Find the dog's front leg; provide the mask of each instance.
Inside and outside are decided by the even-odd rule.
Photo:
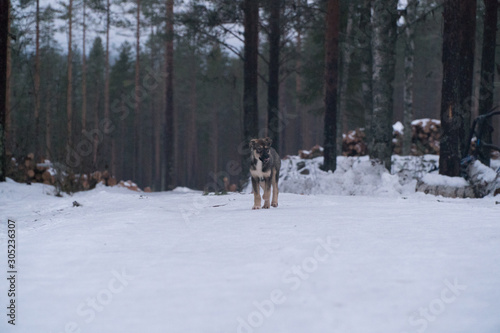
[[[264,201],[264,204],[262,208],[268,209],[269,207],[270,209],[270,204],[271,186],[271,177],[267,177],[269,178],[265,178],[264,193],[263,197]]]
[[[273,190],[272,197],[272,201],[271,205],[274,207],[278,207],[278,196],[279,192],[278,185],[278,176],[275,172],[272,176],[272,186]]]
[[[259,183],[259,179],[257,179],[253,177],[251,177],[252,185],[254,196],[254,207],[253,205],[252,209],[260,209],[261,201],[260,190]]]

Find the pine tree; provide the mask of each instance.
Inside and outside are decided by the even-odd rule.
[[[486,114],[492,109],[493,105],[494,92],[495,64],[496,39],[498,15],[498,0],[485,0],[484,29],[482,49],[481,76],[479,100],[479,114]],[[489,143],[492,142],[491,118],[483,130],[484,136],[479,139]],[[483,147],[479,154],[479,158],[482,163],[489,166],[490,164],[490,149]]]
[[[127,41],[120,46],[118,58],[111,68],[110,73],[110,96],[113,121],[117,129],[115,130],[117,163],[116,172],[116,176],[120,179],[131,179],[133,175],[131,164],[127,161],[133,160],[133,153],[132,148],[134,144],[132,136],[130,134],[133,127],[133,118],[131,115],[133,111],[129,103],[133,90],[133,80],[134,74],[133,72],[132,47]]]
[[[83,136],[87,138],[92,137],[93,141],[92,158],[93,159],[86,164],[86,169],[91,170],[101,170],[104,166],[102,161],[108,157],[102,155],[102,148],[100,144],[103,138],[93,133],[99,129],[99,122],[102,118],[104,114],[104,90],[105,54],[105,50],[100,37],[95,37],[88,59],[88,79],[93,84],[89,86],[87,92],[89,105],[92,111],[92,115],[93,119],[90,123],[92,124],[89,130]]]
[[[6,181],[6,175],[7,159],[5,145],[6,102],[7,68],[7,54],[9,23],[9,14],[10,0],[0,0],[0,182]]]
[[[172,190],[176,184],[175,183],[175,167],[174,165],[176,149],[175,144],[175,138],[174,123],[175,119],[174,114],[174,88],[173,84],[174,74],[174,0],[166,0],[166,23],[165,62],[166,75],[165,90],[165,148],[164,156],[165,160],[164,167],[164,175],[162,185],[162,189]]]
[[[443,77],[441,107],[441,119],[442,133],[440,143],[439,173],[444,175],[451,176],[460,176],[460,160],[467,155],[469,149],[468,130],[470,125],[472,84],[473,74],[476,13],[476,0],[449,0],[444,3],[443,53],[442,57],[443,67]]]
[[[337,155],[336,150],[337,113],[337,99],[338,77],[339,30],[340,24],[340,5],[338,0],[328,0],[327,5],[325,43],[325,96],[324,101],[325,105],[324,136],[324,159],[323,170],[328,171],[328,170],[335,171],[336,167],[336,159]]]
[[[268,1],[269,9],[269,56],[268,71],[269,75],[268,84],[267,109],[268,115],[268,122],[267,126],[268,130],[268,135],[272,140],[272,147],[279,151],[280,143],[280,133],[281,127],[279,115],[279,98],[280,76],[280,71],[281,27],[281,0],[273,0]]]
[[[258,134],[258,48],[259,44],[258,37],[259,15],[259,5],[258,1],[250,0],[245,0],[243,5],[244,11],[244,71],[243,106],[243,140],[245,147],[252,138],[256,138]],[[248,181],[249,165],[247,154],[242,154],[242,164],[243,168],[240,181],[240,188]]]

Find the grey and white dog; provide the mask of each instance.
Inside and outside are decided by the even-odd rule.
[[[261,205],[260,186],[264,189],[263,199],[265,204],[261,207],[267,209],[271,207],[269,206],[278,207],[278,184],[281,161],[277,152],[271,147],[272,141],[269,137],[258,139],[252,139],[249,145],[251,150],[250,165],[250,169],[254,199],[254,204],[252,209],[260,209]],[[273,189],[272,201],[270,203],[271,185]]]

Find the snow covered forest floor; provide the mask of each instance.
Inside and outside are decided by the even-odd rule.
[[[500,331],[500,198],[491,196],[480,199],[450,199],[415,193],[415,174],[433,169],[431,159],[395,161],[394,176],[362,159],[339,158],[339,171],[334,174],[319,173],[314,166],[320,160],[301,161],[293,157],[283,162],[279,207],[266,210],[252,210],[252,194],[207,195],[183,188],[161,193],[140,193],[121,188],[99,186],[93,190],[54,198],[52,187],[40,184],[26,185],[12,182],[0,183],[0,265],[7,276],[7,219],[16,221],[17,262],[16,326],[8,324],[8,280],[0,282],[0,306],[3,310],[0,332],[104,332],[194,332],[283,333],[324,332],[355,333],[468,332],[495,333]]]

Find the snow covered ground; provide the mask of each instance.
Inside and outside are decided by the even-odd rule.
[[[500,333],[500,212],[499,197],[489,197],[479,200],[438,198],[410,191],[387,174],[361,181],[356,170],[346,168],[343,183],[334,174],[319,180],[336,182],[346,188],[333,195],[280,193],[279,208],[252,211],[252,194],[208,195],[186,189],[165,193],[140,193],[121,188],[101,187],[61,198],[53,197],[51,187],[39,184],[29,186],[12,182],[0,183],[0,266],[7,277],[7,218],[16,221],[16,326],[8,324],[8,281],[4,278],[0,285],[0,332],[78,332],[107,333],[111,332],[290,333],[344,333],[463,332]],[[72,207],[75,200],[83,206]]]

